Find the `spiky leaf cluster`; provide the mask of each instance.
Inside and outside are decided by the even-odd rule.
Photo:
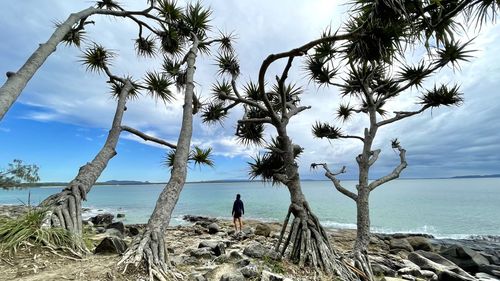
[[[137,81],[133,80],[133,78],[129,76],[124,79],[131,81],[132,85],[132,89],[131,90],[128,94],[128,99],[137,99],[139,96],[139,92],[142,87],[141,86]],[[113,80],[111,83],[111,93],[115,99],[118,99],[124,87],[125,86],[123,82],[118,80]]]
[[[136,51],[139,56],[149,57],[153,57],[156,53],[156,47],[154,39],[150,36],[146,36],[148,37],[139,37],[135,42],[135,47]]]
[[[245,145],[254,145],[261,146],[264,142],[264,125],[262,124],[245,123],[241,123],[237,125],[236,133],[235,134],[239,142]]]
[[[318,138],[337,139],[338,139],[343,136],[342,132],[341,132],[340,128],[331,125],[327,123],[316,122],[313,126],[312,129],[313,135]]]
[[[249,81],[244,87],[244,89],[245,97],[251,100],[256,101],[260,101],[261,99],[259,88],[258,84],[251,81]]]
[[[463,104],[463,94],[459,90],[459,86],[455,85],[452,87],[447,87],[446,85],[442,85],[438,87],[435,85],[433,89],[428,91],[420,98],[420,104],[430,107],[449,106],[455,105],[457,106]]]
[[[221,102],[210,102],[203,108],[201,116],[203,122],[206,123],[211,124],[216,123],[220,123],[226,118],[228,113],[226,109],[225,108],[225,104]]]
[[[398,74],[400,79],[404,80],[412,86],[421,87],[423,81],[430,73],[428,72],[428,68],[423,61],[416,65],[405,65],[401,67],[401,69]]]
[[[240,69],[239,62],[236,56],[233,52],[221,52],[216,56],[215,60],[218,67],[218,71],[219,75],[227,74],[233,77],[237,77],[240,73]]]
[[[250,179],[254,179],[259,178],[263,181],[272,183],[273,185],[281,183],[275,175],[284,173],[285,167],[285,163],[283,157],[283,146],[281,142],[276,139],[272,139],[271,143],[266,146],[266,152],[259,154],[252,158],[253,162],[248,162],[250,169],[249,173]],[[302,149],[298,145],[293,147],[294,158],[296,158],[302,153]]]
[[[105,70],[110,64],[111,60],[115,55],[112,51],[105,49],[103,46],[93,42],[93,45],[86,49],[81,57],[80,62],[85,65],[87,70],[93,72],[100,72]]]
[[[98,9],[116,10],[123,10],[120,6],[118,2],[111,0],[100,0],[102,1],[97,1],[96,5]]]
[[[200,166],[205,165],[213,168],[215,164],[212,158],[212,148],[203,149],[197,146],[195,146],[193,150],[190,151],[188,159],[188,163],[192,163],[196,166]],[[174,163],[175,159],[175,155],[176,149],[171,149],[173,150],[168,151],[166,155],[163,163],[166,167],[173,168]]]
[[[460,42],[451,41],[449,42],[445,42],[443,48],[437,50],[438,64],[445,65],[451,63],[452,67],[457,69],[459,61],[468,61],[472,56],[468,54],[474,51],[465,49],[471,41],[469,41],[461,45]]]
[[[170,86],[174,84],[167,75],[157,72],[147,72],[144,78],[144,83],[147,90],[153,97],[160,100],[165,102],[170,101],[174,98],[173,94],[170,90]]]

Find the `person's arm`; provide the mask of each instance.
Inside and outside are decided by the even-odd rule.
[[[246,213],[244,211],[244,205],[242,200],[241,202],[241,206],[242,214]]]
[[[233,217],[235,212],[236,206],[236,202],[234,202],[233,205],[232,211],[232,215]]]

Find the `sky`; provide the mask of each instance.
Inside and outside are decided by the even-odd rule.
[[[425,178],[500,173],[500,62],[500,25],[488,25],[461,36],[461,40],[473,39],[474,58],[457,69],[445,68],[426,82],[428,86],[439,83],[460,85],[466,102],[460,107],[434,109],[381,129],[373,147],[383,149],[379,161],[372,167],[371,178],[380,177],[390,172],[400,162],[397,153],[391,149],[390,140],[397,137],[407,152],[408,167],[402,173],[401,178]],[[111,123],[116,103],[111,97],[103,76],[87,72],[78,61],[83,49],[61,44],[31,80],[15,104],[0,122],[0,169],[16,158],[39,166],[41,181],[70,181],[78,171],[79,167],[92,160],[103,144]],[[347,18],[347,5],[338,1],[321,0],[307,1],[253,1],[212,1],[202,2],[213,9],[212,24],[215,35],[219,31],[234,32],[237,36],[236,48],[241,64],[240,86],[250,79],[255,80],[261,63],[270,54],[289,50],[317,38],[328,25],[337,30]],[[325,162],[334,170],[346,165],[348,171],[342,178],[353,179],[357,174],[355,158],[361,151],[361,143],[345,140],[331,142],[314,138],[310,127],[317,121],[336,122],[334,114],[341,100],[336,88],[318,88],[308,82],[300,63],[295,63],[290,74],[290,80],[305,87],[302,105],[311,105],[311,109],[294,118],[289,125],[289,132],[293,140],[304,148],[304,152],[298,161],[302,179],[324,179],[323,173],[309,169],[311,162]],[[46,41],[54,30],[54,23],[65,19],[72,13],[92,5],[91,1],[26,0],[3,2],[0,11],[0,83],[4,84],[6,71],[17,71],[39,44]],[[260,148],[242,146],[234,136],[236,122],[243,112],[237,108],[222,125],[205,125],[195,116],[192,144],[213,148],[215,167],[190,167],[187,181],[195,181],[248,178],[248,163]],[[87,25],[87,44],[98,42],[117,53],[111,68],[117,75],[131,75],[139,79],[146,70],[153,70],[161,64],[161,59],[136,58],[133,45],[138,32],[133,22],[105,16],[93,16],[94,25]],[[166,149],[157,145],[145,142],[124,132],[117,147],[118,155],[113,158],[99,180],[133,180],[164,182],[168,180],[169,170],[163,165]],[[172,142],[177,138],[181,120],[182,95],[177,94],[177,100],[167,105],[147,97],[129,101],[123,123]],[[213,60],[208,56],[200,56],[195,74],[196,92],[207,99],[212,83],[219,79]],[[410,92],[387,106],[389,110],[416,110],[417,93]],[[367,118],[357,118],[343,126],[345,131],[352,134],[361,134]],[[139,10],[146,1],[122,1],[124,7]],[[282,65],[270,68],[268,78],[280,73]],[[423,53],[417,48],[408,55],[417,57]],[[274,135],[272,128],[266,128],[267,139]]]

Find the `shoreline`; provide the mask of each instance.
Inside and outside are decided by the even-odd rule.
[[[261,280],[255,277],[272,274],[283,277],[275,280],[332,280],[328,277],[320,274],[314,279],[310,279],[314,271],[301,268],[285,259],[279,259],[273,250],[281,230],[281,222],[265,222],[249,219],[244,220],[243,232],[235,234],[231,220],[194,216],[184,216],[188,224],[171,226],[167,229],[166,244],[171,254],[171,259],[177,268],[186,274],[186,280],[219,280],[229,274],[236,274],[250,280]],[[480,239],[438,239],[430,235],[401,233],[391,234],[373,233],[369,245],[369,253],[374,273],[378,276],[390,276],[412,280],[451,280],[440,278],[441,274],[459,274],[461,279],[452,280],[497,280],[500,276],[500,237],[477,237]],[[127,224],[114,220],[114,215],[101,220],[90,219],[85,224],[96,253],[82,261],[70,261],[45,253],[25,251],[14,260],[0,261],[0,276],[9,276],[10,280],[27,280],[34,281],[51,280],[50,276],[72,276],[72,280],[108,280],[106,276],[114,276],[113,280],[127,280],[131,277],[112,270],[120,257],[119,252],[103,255],[96,252],[105,239],[121,240],[125,244],[130,244],[133,238],[143,231],[145,224]],[[326,228],[332,246],[339,254],[348,257],[352,249],[356,235],[356,230]],[[8,211],[17,210],[11,216],[20,215],[25,207],[2,206],[0,208],[0,217]],[[436,256],[451,263],[435,265]],[[466,257],[453,257],[457,250],[467,253]],[[428,264],[417,264],[421,260],[426,260]],[[474,267],[470,267],[471,262],[475,262]]]

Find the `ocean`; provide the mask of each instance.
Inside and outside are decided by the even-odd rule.
[[[500,178],[475,178],[471,179],[403,179],[393,181],[379,187],[371,194],[370,202],[372,231],[386,233],[402,232],[431,234],[440,238],[466,238],[472,235],[500,235]],[[223,183],[189,183],[185,185],[171,221],[171,225],[182,224],[182,216],[186,214],[207,216],[227,219],[231,217],[231,210],[236,194],[240,193],[245,205],[245,218],[267,221],[283,221],[289,205],[289,194],[285,186],[273,186],[259,182],[225,182]],[[151,185],[133,185],[95,186],[89,194],[88,199],[83,205],[91,210],[84,215],[87,217],[104,212],[125,213],[124,223],[146,223],[153,209],[156,200],[164,185],[160,184]],[[312,208],[324,226],[335,228],[355,228],[356,212],[354,201],[337,192],[329,181],[304,181],[301,186]],[[0,204],[14,204],[27,203],[29,191],[31,194],[31,204],[36,205],[49,195],[60,191],[62,187],[45,187],[19,190],[0,190]],[[354,189],[355,181],[342,181],[345,186]]]

